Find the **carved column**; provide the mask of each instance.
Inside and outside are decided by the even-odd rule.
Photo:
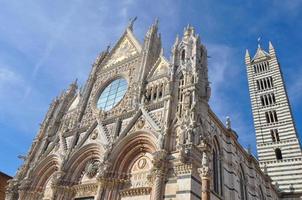
[[[14,200],[19,198],[17,198],[18,194],[18,181],[14,179],[12,179],[8,181],[8,186],[6,190],[5,200]]]
[[[210,177],[210,171],[207,156],[205,152],[203,152],[202,165],[202,167],[198,169],[198,170],[200,174],[202,184],[201,189],[201,194],[202,200],[210,200]]]
[[[154,153],[153,164],[153,172],[152,170],[154,180],[153,191],[154,189],[153,195],[153,199],[156,200],[160,200],[162,199],[162,195],[163,181],[165,169],[165,161],[167,153],[163,150],[161,150],[159,151]]]
[[[154,188],[154,200],[161,200],[162,198],[162,190],[163,184],[162,186],[163,180],[163,171],[164,170],[160,169],[159,170],[155,172]]]

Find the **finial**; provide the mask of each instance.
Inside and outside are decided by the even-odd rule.
[[[27,156],[21,155],[16,156],[19,158],[17,159],[20,159],[24,161],[27,159]]]
[[[155,19],[155,24],[154,22],[155,26],[157,26],[159,25],[159,18],[157,16]]]
[[[271,41],[269,41],[269,51],[274,51],[274,47]]]
[[[261,37],[258,37],[257,41],[258,43],[258,48],[261,48],[260,41],[261,41]]]
[[[269,52],[270,56],[274,56],[272,57],[276,56],[275,53],[275,51],[274,46],[273,46],[271,41],[269,41]]]
[[[246,65],[250,65],[251,61],[251,59],[248,49],[246,49],[245,56],[245,63]]]
[[[177,34],[176,36],[175,43],[178,43],[179,41],[179,35]]]
[[[248,57],[249,59],[250,55],[248,49],[246,49],[245,57]]]
[[[227,116],[226,119],[226,128],[230,130],[231,128],[231,120],[229,116]]]
[[[133,27],[134,23],[137,19],[137,16],[132,19],[132,18],[129,19],[128,28],[129,29],[132,31],[133,31]]]

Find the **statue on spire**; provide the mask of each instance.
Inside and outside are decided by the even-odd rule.
[[[133,31],[133,27],[134,23],[137,19],[137,15],[136,17],[132,18],[129,19],[128,28],[129,29],[132,31]]]

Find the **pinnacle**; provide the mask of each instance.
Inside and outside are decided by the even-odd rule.
[[[274,49],[274,46],[273,46],[271,41],[269,41],[269,49]]]
[[[246,49],[245,57],[247,58],[248,57],[249,59],[250,55],[248,49]]]

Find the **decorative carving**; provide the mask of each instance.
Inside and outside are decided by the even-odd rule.
[[[94,196],[96,194],[98,186],[97,184],[82,184],[80,185],[76,185],[72,187],[72,189],[74,192],[76,196],[77,197]]]
[[[120,192],[120,195],[123,197],[129,196],[132,196],[147,195],[151,193],[152,188],[150,187],[141,187],[139,188],[134,188],[123,190]]]
[[[138,168],[141,169],[142,169],[146,166],[147,162],[146,158],[141,158],[138,162]]]
[[[91,134],[90,138],[93,140],[94,140],[98,137],[98,133],[97,130],[94,130]]]
[[[137,123],[137,127],[138,129],[142,129],[143,128],[145,124],[145,120],[142,118],[140,119],[139,119]]]
[[[99,168],[100,162],[99,160],[93,160],[89,162],[88,162],[86,166],[85,171],[87,175],[89,178],[93,178],[97,173]]]
[[[123,61],[125,59],[135,55],[137,52],[137,50],[135,48],[127,38],[125,38],[121,43],[114,53],[111,56],[109,60],[106,64],[105,68],[106,68],[116,63]]]
[[[202,157],[202,167],[198,169],[198,170],[202,177],[206,177],[210,176],[210,171],[208,159],[206,152],[203,152]]]
[[[227,116],[226,119],[226,127],[227,129],[231,129],[231,120],[229,116]]]

